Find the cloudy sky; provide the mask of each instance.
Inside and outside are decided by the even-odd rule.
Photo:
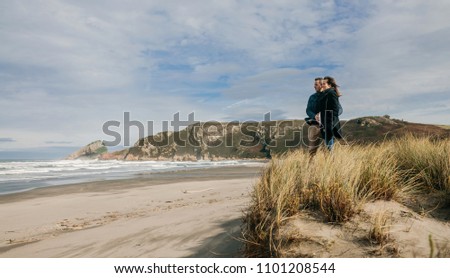
[[[450,18],[450,0],[425,1],[319,1],[284,0],[270,1],[220,0],[78,1],[40,1],[0,0],[0,158],[22,151],[64,150],[84,145],[96,139],[113,140],[102,132],[102,125],[109,120],[121,121],[121,127],[111,129],[123,133],[124,112],[129,112],[131,119],[143,122],[154,121],[155,130],[161,129],[161,122],[173,120],[174,114],[179,113],[181,120],[187,120],[189,113],[195,112],[195,121],[263,120],[264,114],[270,111],[272,119],[304,119],[307,99],[313,91],[313,79],[317,76],[331,75],[337,79],[343,93],[341,100],[344,110],[343,119],[372,115],[390,115],[395,118],[424,123],[450,124]]]

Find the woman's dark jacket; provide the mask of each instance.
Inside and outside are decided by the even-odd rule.
[[[324,132],[325,138],[330,138],[330,139],[334,136],[339,139],[342,138],[340,125],[339,120],[340,105],[338,97],[336,91],[332,88],[328,88],[319,94],[319,97],[317,101],[317,109],[320,113],[321,120],[322,126]]]

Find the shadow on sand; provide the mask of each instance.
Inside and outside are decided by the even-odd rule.
[[[214,236],[207,238],[201,242],[199,246],[192,250],[193,251],[191,255],[187,256],[189,258],[236,258],[243,257],[241,251],[244,244],[239,240],[241,237],[241,230],[242,218],[236,218],[219,225],[224,231]]]

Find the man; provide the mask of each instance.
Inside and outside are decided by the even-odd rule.
[[[310,96],[307,105],[306,112],[308,117],[304,119],[309,126],[308,129],[308,149],[311,156],[315,155],[321,143],[320,116],[319,112],[317,109],[317,101],[322,90],[322,77],[316,77],[314,83],[314,88],[316,92]]]

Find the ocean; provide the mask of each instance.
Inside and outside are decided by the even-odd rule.
[[[93,181],[109,180],[131,178],[143,173],[147,173],[171,171],[195,169],[234,166],[261,166],[262,162],[243,160],[209,161],[185,162],[157,161],[129,161],[107,160],[0,160],[0,195],[8,194],[26,191],[38,188]]]

